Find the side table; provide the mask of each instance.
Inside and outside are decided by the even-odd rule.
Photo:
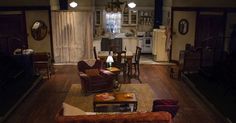
[[[121,87],[121,85],[119,81],[118,80],[118,76],[120,73],[121,72],[119,68],[115,67],[109,67],[105,69],[107,69],[107,70],[115,74],[116,76],[116,80],[114,84],[115,84],[115,88],[119,90]]]

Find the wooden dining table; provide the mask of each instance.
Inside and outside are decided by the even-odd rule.
[[[131,51],[126,51],[126,56],[127,61],[128,65],[128,77],[132,75],[132,59],[134,55]],[[98,51],[98,54],[97,55],[100,60],[104,62],[106,62],[106,60],[109,54],[109,51]],[[123,57],[125,57],[125,55],[122,54]],[[116,57],[116,55],[113,55],[113,57]]]

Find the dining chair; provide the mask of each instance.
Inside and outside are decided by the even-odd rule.
[[[134,77],[136,77],[139,81],[141,83],[142,83],[139,77],[140,77],[140,62],[141,50],[143,49],[137,46],[136,49],[134,60],[132,62],[132,69],[134,66],[134,72],[135,70]],[[131,74],[132,76],[132,73]]]
[[[53,66],[51,61],[51,57],[50,53],[46,52],[37,52],[39,53],[34,53],[33,56],[33,60],[34,68],[37,73],[40,73],[42,71],[46,71],[46,73],[48,78],[48,80],[53,72]]]
[[[120,52],[115,52],[114,55],[116,55],[115,59],[115,63],[114,61],[113,66],[114,66],[120,69],[123,73],[123,77],[124,81],[126,81],[127,71],[127,64],[128,64],[126,56],[126,51],[122,51]]]
[[[96,49],[95,45],[93,48],[94,57],[97,61],[98,59]]]

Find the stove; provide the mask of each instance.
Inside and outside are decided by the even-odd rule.
[[[139,43],[139,47],[143,48],[142,49],[142,53],[152,53],[152,37],[141,37],[143,38],[138,38]]]

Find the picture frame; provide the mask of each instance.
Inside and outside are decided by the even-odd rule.
[[[188,19],[181,19],[179,22],[178,26],[178,30],[180,34],[184,35],[188,33],[189,23],[187,20]]]

